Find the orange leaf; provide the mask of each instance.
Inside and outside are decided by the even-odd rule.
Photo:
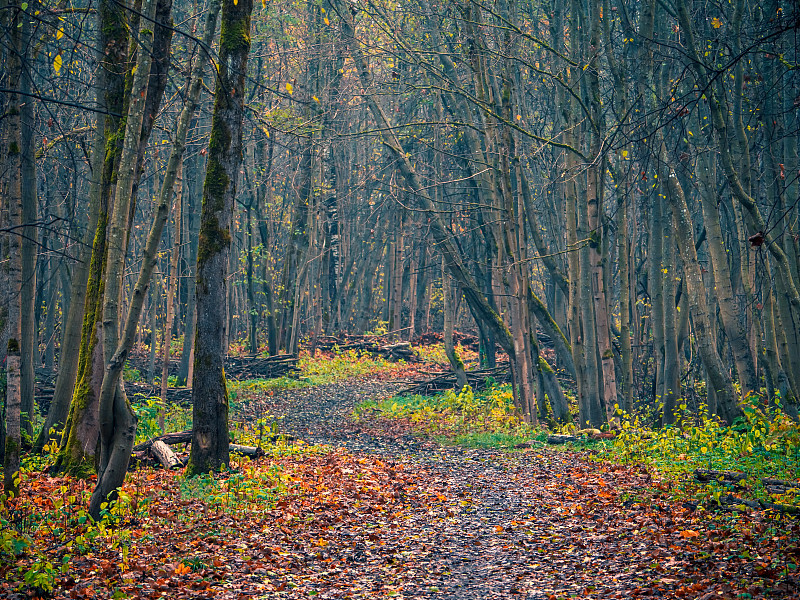
[[[679,532],[679,535],[683,538],[687,539],[692,538],[699,537],[699,532],[692,530],[688,529],[683,531]]]

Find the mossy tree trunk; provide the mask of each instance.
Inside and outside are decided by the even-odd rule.
[[[119,337],[119,302],[127,248],[128,222],[142,131],[150,72],[153,36],[151,23],[155,16],[156,0],[144,0],[142,8],[144,19],[140,19],[137,57],[131,89],[131,95],[128,109],[111,219],[109,223],[106,249],[105,284],[102,307],[102,362],[107,366],[115,356]],[[99,411],[100,455],[97,484],[90,503],[90,513],[96,520],[100,515],[100,506],[122,482],[135,437],[137,420],[118,381],[109,387],[109,365],[102,380],[98,402]]]
[[[99,195],[99,211],[92,249],[79,355],[77,380],[68,418],[61,441],[57,470],[71,472],[77,475],[87,475],[94,470],[100,430],[99,411],[99,395],[104,373],[104,359],[101,335],[106,272],[107,231],[112,212],[125,136],[126,124],[112,114],[127,114],[133,78],[133,65],[129,59],[128,24],[125,19],[126,13],[117,3],[103,0],[98,7],[99,29],[102,33],[102,42],[99,46],[105,53],[101,64],[106,73],[104,101],[109,114],[105,128],[105,151]],[[132,195],[139,177],[144,145],[149,136],[167,79],[164,73],[151,73],[145,87],[144,116],[137,143]],[[152,26],[153,19],[147,22],[154,31],[155,40],[152,45],[156,52],[169,48],[172,30],[169,24],[170,0],[160,0],[154,16],[165,21],[166,26]],[[131,213],[128,209],[126,223],[128,231]],[[123,241],[123,249],[127,250],[127,231]],[[163,57],[154,59],[157,64],[163,64]]]
[[[119,384],[120,377],[129,351],[135,339],[136,331],[143,309],[148,287],[157,261],[157,251],[170,210],[173,192],[182,162],[189,125],[196,109],[202,82],[202,71],[208,60],[207,48],[211,47],[219,6],[218,0],[212,0],[206,19],[206,28],[200,51],[192,70],[188,98],[179,118],[173,146],[168,162],[142,258],[142,268],[136,282],[121,337],[116,340],[116,326],[105,331],[104,345],[107,349],[113,341],[115,352],[107,359],[100,396],[101,438],[101,459],[98,483],[92,495],[89,512],[95,519],[99,516],[102,504],[123,483],[135,439],[136,419]],[[112,301],[119,296],[108,293],[104,308],[104,319],[113,320],[115,308]],[[136,72],[147,78],[147,59],[139,59]],[[110,248],[108,258],[110,271],[111,260],[120,260],[119,254]],[[114,223],[115,227],[122,225],[126,212],[119,210],[114,213],[121,216]],[[123,154],[123,165],[133,161],[134,154]],[[136,127],[135,114],[128,114],[128,125]],[[146,84],[137,77],[134,81],[133,89]],[[140,31],[140,40],[146,45],[148,35]],[[125,232],[117,231],[110,239],[120,239]],[[126,187],[130,184],[123,175],[119,181]],[[118,196],[126,191],[118,188]],[[121,268],[117,280],[123,278]]]
[[[94,220],[95,227],[86,233],[92,236],[91,256],[88,262],[85,300],[82,304],[78,296],[72,303],[79,304],[74,309],[82,313],[81,333],[74,387],[71,393],[71,401],[55,467],[57,471],[70,473],[79,476],[87,476],[94,471],[99,432],[98,403],[100,380],[96,374],[102,373],[103,363],[97,335],[104,285],[104,263],[108,217],[121,150],[120,118],[112,116],[122,114],[125,108],[125,78],[128,60],[128,36],[124,15],[112,0],[103,0],[98,7],[98,29],[101,33],[99,47],[103,53],[100,60],[102,88],[98,86],[98,103],[107,110],[102,132],[97,131],[94,151],[103,155],[93,157],[94,172],[99,179],[94,181],[90,190],[90,226]],[[65,395],[69,393],[70,373],[59,374],[62,386],[59,390]],[[70,363],[64,362],[64,369],[70,369]]]
[[[225,308],[231,235],[231,224],[242,152],[242,128],[245,81],[250,44],[250,29],[253,0],[223,0],[219,57],[211,135],[203,198],[198,255],[196,296],[197,318],[195,339],[194,376],[192,391],[193,411],[193,432],[188,474],[197,474],[218,470],[229,463],[228,416],[228,397],[223,366],[225,353]]]

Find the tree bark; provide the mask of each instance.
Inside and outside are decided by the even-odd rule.
[[[245,81],[250,43],[250,23],[253,6],[252,0],[223,0],[219,58],[207,171],[204,185],[197,273],[197,329],[195,338],[194,377],[192,390],[193,412],[193,431],[191,453],[187,472],[192,475],[218,470],[229,464],[228,415],[228,397],[223,367],[225,331],[226,280],[231,238],[230,230],[242,149],[242,127]]]

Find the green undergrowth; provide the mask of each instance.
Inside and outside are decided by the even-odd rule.
[[[514,409],[510,385],[496,385],[476,394],[469,385],[459,392],[451,390],[432,396],[415,395],[394,397],[380,400],[369,400],[358,405],[354,410],[353,416],[357,421],[375,417],[392,420],[405,420],[414,431],[431,436],[444,443],[473,447],[511,447],[530,439],[535,431],[521,420]]]
[[[376,357],[352,349],[334,352],[332,356],[320,355],[315,357],[307,356],[301,356],[298,365],[301,371],[300,379],[311,385],[322,385],[381,372],[394,367],[396,363],[392,363],[381,357]]]
[[[800,428],[776,405],[767,408],[750,403],[743,406],[745,415],[730,426],[723,425],[717,418],[692,415],[682,403],[681,413],[676,425],[655,429],[647,425],[645,419],[637,416],[622,415],[620,434],[615,439],[592,443],[595,456],[624,464],[644,464],[664,481],[677,496],[720,503],[722,497],[732,493],[746,499],[756,499],[800,508]],[[696,469],[744,472],[748,477],[739,483],[744,488],[736,488],[719,481],[703,484],[695,482],[694,473]],[[762,482],[763,478],[778,479],[798,484],[782,493],[771,495]]]

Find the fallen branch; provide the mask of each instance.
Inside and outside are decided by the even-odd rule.
[[[151,445],[149,449],[150,453],[161,463],[165,470],[169,470],[182,467],[181,461],[167,444],[160,440],[155,440]]]
[[[730,494],[719,496],[719,505],[725,509],[734,511],[745,512],[747,508],[760,511],[764,511],[768,510],[788,515],[795,515],[800,514],[800,507],[781,503],[777,503],[761,500],[751,500],[743,498]]]

